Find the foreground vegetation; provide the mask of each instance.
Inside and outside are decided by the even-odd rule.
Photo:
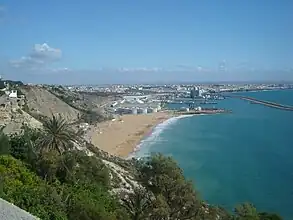
[[[199,198],[191,182],[185,179],[182,171],[173,159],[157,154],[144,160],[127,162],[129,166],[135,167],[133,174],[141,187],[136,187],[130,192],[119,195],[119,197],[111,192],[111,175],[108,168],[98,156],[89,156],[83,151],[77,150],[75,146],[79,144],[82,140],[78,133],[73,132],[64,119],[53,116],[45,121],[43,130],[34,130],[24,127],[24,132],[8,137],[0,131],[0,197],[43,219],[98,220],[195,220],[203,219],[208,220],[220,219],[230,220],[281,220],[278,215],[266,213],[259,213],[252,204],[244,204],[236,207],[234,213],[230,213],[219,207],[208,206]]]

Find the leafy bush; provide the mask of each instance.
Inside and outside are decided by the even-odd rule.
[[[107,117],[101,113],[96,112],[89,110],[85,110],[87,111],[83,111],[83,113],[80,118],[81,121],[91,124],[93,124],[97,122],[101,122],[109,119],[111,118]]]
[[[0,175],[2,178],[2,193],[1,197],[8,201],[29,212],[41,218],[46,220],[53,219],[67,219],[64,205],[62,205],[60,197],[56,193],[54,189],[48,185],[34,174],[32,173],[19,161],[10,156],[0,156]]]
[[[10,153],[11,146],[10,143],[9,139],[7,135],[5,135],[3,131],[5,127],[3,126],[4,127],[0,127],[0,155],[6,155]]]
[[[24,162],[28,165],[33,167],[35,163],[37,158],[36,151],[34,144],[37,140],[40,134],[41,134],[40,131],[31,129],[24,125],[23,129],[23,133],[19,135],[20,134],[13,134],[10,138],[10,143],[9,143],[11,147],[10,150],[10,154],[15,158],[20,160]]]
[[[119,218],[121,213],[123,213],[117,199],[109,194],[106,189],[98,185],[79,185],[71,189],[71,195],[69,198],[69,202],[70,206],[68,211],[69,215],[69,219],[99,219],[108,220],[123,219],[128,220],[124,213],[124,218]]]
[[[22,108],[25,112],[30,113],[29,107],[28,107],[27,103],[25,103]]]
[[[87,156],[84,152],[78,151],[73,151],[69,153],[65,153],[63,156],[63,160],[65,164],[69,169],[72,174],[73,175],[67,175],[68,179],[67,178],[66,182],[72,182],[78,180],[80,184],[81,183],[97,183],[102,185],[107,188],[110,185],[109,170],[101,160],[95,157],[91,157]]]

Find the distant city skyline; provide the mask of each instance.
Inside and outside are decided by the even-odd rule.
[[[131,83],[179,82],[257,81],[293,81],[293,42],[292,15],[293,2],[289,0],[251,0],[243,1],[223,0],[220,5],[214,0],[199,1],[189,0],[182,1],[152,0],[133,1],[129,0],[117,1],[112,0],[100,1],[73,2],[68,0],[44,2],[32,0],[22,4],[15,0],[4,0],[0,5],[0,30],[1,34],[0,47],[0,73],[3,77],[37,83],[86,84]]]

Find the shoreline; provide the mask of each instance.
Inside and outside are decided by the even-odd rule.
[[[149,143],[153,141],[152,139],[158,137],[161,132],[165,130],[165,128],[169,126],[174,123],[183,118],[192,117],[196,115],[181,115],[171,114],[169,118],[159,123],[153,127],[149,136],[144,136],[141,140],[136,146],[132,152],[130,153],[126,159],[130,159],[134,158],[138,159],[142,157],[146,156],[146,155],[139,155],[139,154],[145,147],[149,147]],[[147,142],[147,146],[144,145],[145,142]],[[152,152],[146,151],[148,152],[147,154],[148,156],[148,154]],[[156,141],[156,140],[154,141],[155,143]],[[138,153],[138,156],[137,154],[135,153]]]
[[[91,126],[90,130],[87,133],[87,138],[93,145],[110,154],[116,156],[126,159],[131,155],[138,150],[137,147],[141,142],[145,138],[152,134],[153,129],[158,125],[171,118],[175,116],[172,112],[166,111],[161,112],[153,113],[142,115],[123,115],[113,120],[99,123],[95,126]]]

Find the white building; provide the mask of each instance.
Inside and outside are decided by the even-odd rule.
[[[195,108],[196,111],[202,111],[202,109],[199,105],[199,107]]]
[[[148,109],[146,108],[144,108],[142,113],[145,114],[149,113],[148,112]]]
[[[17,90],[11,90],[8,96],[10,97],[8,98],[17,98]]]
[[[87,123],[81,123],[79,126],[79,128],[85,131],[88,130],[89,126],[89,124]]]
[[[119,102],[115,102],[111,104],[111,107],[115,107],[118,103]]]
[[[138,112],[137,113],[137,108],[132,108],[132,114],[137,114]]]

